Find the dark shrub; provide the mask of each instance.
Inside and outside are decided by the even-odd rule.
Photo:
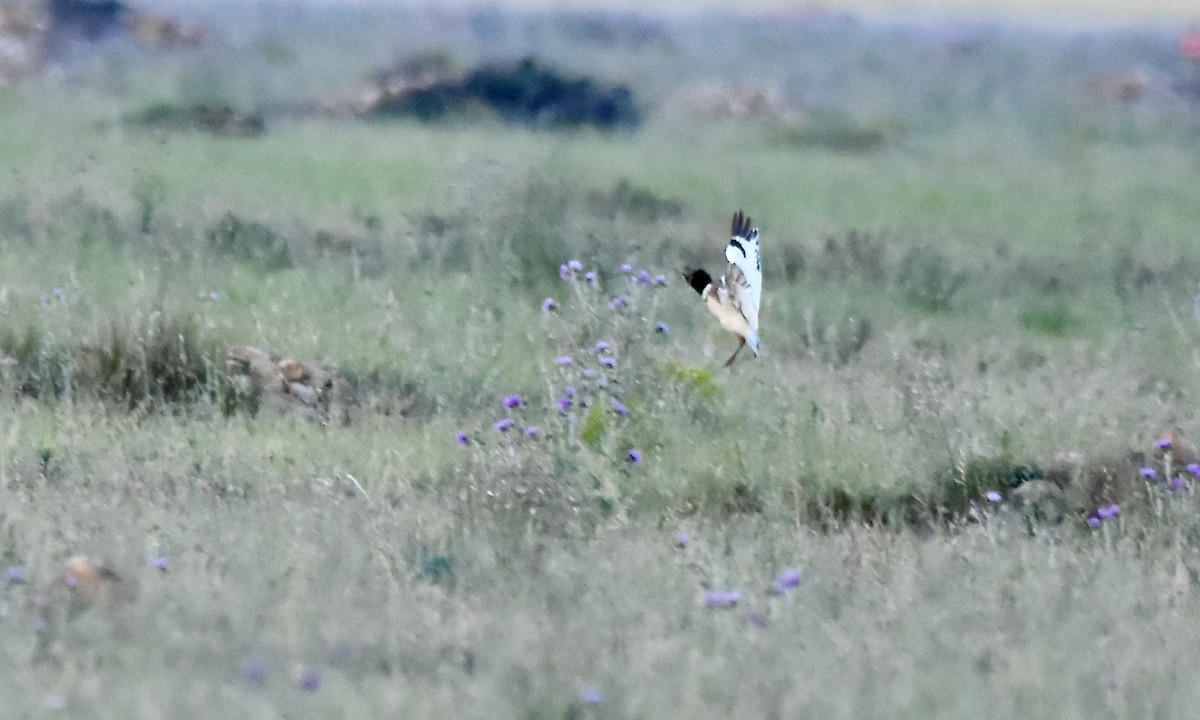
[[[605,85],[587,77],[567,77],[547,67],[532,57],[527,57],[514,64],[482,65],[460,77],[451,77],[393,92],[385,88],[383,97],[368,113],[379,116],[409,116],[425,121],[438,120],[452,114],[463,114],[480,107],[489,109],[505,121],[551,127],[575,127],[588,125],[604,129],[633,128],[640,124],[641,114],[630,90],[622,85]]]

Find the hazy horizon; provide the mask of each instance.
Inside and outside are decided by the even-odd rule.
[[[929,17],[941,15],[1066,20],[1071,22],[1150,21],[1200,22],[1200,6],[1190,0],[1149,0],[1135,4],[1114,0],[1054,0],[1048,3],[1040,0],[906,0],[883,2],[876,0],[827,0],[820,2],[800,2],[785,0],[744,0],[738,3],[727,0],[620,0],[602,3],[591,0],[453,0],[436,3],[411,2],[407,0],[298,0],[291,2],[275,2],[268,0],[259,4],[266,6],[314,6],[409,7],[432,5],[444,9],[496,8],[508,10],[556,10],[686,14],[722,10],[748,14],[764,12],[842,12],[849,11],[895,19],[908,13]],[[154,0],[146,4],[160,7],[215,6],[230,4],[227,0]]]

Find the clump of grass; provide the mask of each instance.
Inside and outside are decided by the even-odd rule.
[[[654,222],[666,218],[676,218],[682,215],[686,206],[681,200],[662,197],[648,189],[634,185],[627,179],[621,178],[610,191],[593,191],[587,195],[587,203],[590,211],[598,217],[611,218],[621,215],[626,215],[639,220]]]
[[[163,102],[150,105],[128,118],[127,122],[132,125],[158,130],[182,131],[193,130],[208,132],[215,135],[249,137],[261,135],[267,129],[261,114],[240,112],[228,105],[209,105],[201,104],[185,107]]]
[[[860,153],[878,150],[903,137],[906,132],[905,124],[895,119],[883,119],[862,123],[842,114],[832,113],[817,115],[777,129],[772,133],[775,144],[793,147],[808,148],[816,147],[843,153]]]
[[[1043,479],[1043,470],[1035,464],[1018,462],[1004,456],[996,457],[973,458],[937,473],[928,500],[950,519],[962,516],[972,502],[977,502],[990,491],[1004,494],[1028,481]]]
[[[268,226],[254,221],[244,220],[231,212],[226,214],[218,223],[206,232],[210,246],[219,253],[267,272],[290,268],[293,264],[289,247],[286,241]]]
[[[214,392],[223,377],[217,360],[223,348],[203,338],[194,320],[169,318],[157,314],[143,324],[135,324],[122,331],[114,329],[108,342],[96,347],[84,348],[74,378],[76,386],[93,387],[101,397],[124,402],[132,406],[144,404],[189,401]]]
[[[489,251],[489,255],[499,254],[496,260],[502,263],[493,267],[504,267],[524,285],[533,285],[545,280],[547,270],[556,266],[563,256],[573,253],[563,232],[574,199],[571,193],[560,187],[554,187],[538,179],[531,179],[517,194],[518,209],[504,243]]]
[[[1036,303],[1021,312],[1018,319],[1021,326],[1028,331],[1054,337],[1063,337],[1080,325],[1081,321],[1071,310],[1065,299],[1056,298]]]
[[[665,375],[668,380],[678,384],[689,394],[693,394],[706,401],[714,400],[721,391],[712,371],[706,368],[689,367],[671,359],[665,366]]]
[[[1128,300],[1151,291],[1186,289],[1194,282],[1197,272],[1194,262],[1169,250],[1157,247],[1136,246],[1123,248],[1115,253],[1112,275],[1116,294],[1123,299]]]
[[[927,527],[935,523],[935,510],[926,499],[918,495],[896,491],[880,492],[861,491],[843,487],[830,487],[812,494],[801,503],[801,519],[814,524],[826,532],[833,532],[849,524],[861,523],[899,528],[910,528]]]
[[[896,283],[914,305],[931,312],[945,312],[951,309],[955,296],[967,281],[966,273],[954,267],[944,253],[930,246],[922,245],[910,249],[900,261],[896,276]]]
[[[600,406],[593,406],[585,416],[579,431],[579,439],[586,445],[594,450],[599,450],[608,424],[608,410]]]
[[[86,200],[76,208],[72,208],[71,214],[76,220],[75,230],[78,234],[78,240],[81,245],[97,244],[102,243],[115,247],[125,244],[127,240],[126,226],[113,209]]]
[[[405,376],[396,373],[377,370],[361,372],[351,369],[339,371],[338,375],[344,403],[357,406],[385,416],[426,419],[430,418],[438,411],[438,401],[423,385]]]
[[[743,479],[719,473],[710,469],[698,471],[690,480],[682,501],[682,511],[684,515],[695,514],[715,518],[725,518],[739,514],[757,514],[763,512],[764,502],[761,493],[755,485]]]
[[[224,403],[236,394],[222,368],[224,345],[202,333],[194,320],[189,318],[170,318],[157,314],[142,320],[135,320],[123,327],[112,327],[104,337],[90,342],[64,344],[51,337],[39,326],[31,324],[19,332],[8,328],[0,332],[0,352],[6,359],[5,378],[15,393],[39,399],[61,399],[68,394],[93,397],[131,407],[192,402],[202,400]]]
[[[852,229],[843,234],[828,234],[814,262],[819,274],[840,279],[855,277],[876,283],[883,283],[891,271],[888,249],[895,244],[896,240],[884,233],[870,232],[858,229]]]
[[[844,366],[861,353],[872,335],[871,324],[865,318],[843,318],[835,322],[827,323],[821,322],[810,312],[806,317],[801,336],[802,343],[809,353],[827,363],[836,367]]]
[[[137,207],[137,227],[142,234],[149,234],[154,228],[155,217],[165,197],[165,193],[160,182],[142,178],[136,183],[132,194]]]
[[[1034,481],[1041,481],[1046,476],[1037,464],[1016,462],[1004,457],[971,458],[960,464],[935,472],[931,479],[910,489],[896,488],[860,488],[832,487],[824,488],[806,497],[801,505],[803,518],[817,524],[827,531],[835,530],[849,523],[862,522],[900,528],[925,528],[958,526],[974,517],[974,513],[981,503],[997,502],[1015,489]]]
[[[50,343],[41,327],[34,324],[27,324],[22,331],[8,325],[0,330],[0,366],[5,381],[16,394],[37,398],[44,397],[56,398],[63,395],[70,386],[70,354],[67,349]]]

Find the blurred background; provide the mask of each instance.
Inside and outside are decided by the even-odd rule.
[[[1187,438],[1200,426],[1200,244],[1200,9],[1194,0],[836,3],[702,1],[447,3],[0,0],[0,445],[0,694],[21,717],[398,717],[973,717],[1191,717],[1197,703],[1200,454]],[[718,369],[734,346],[678,276],[684,264],[719,269],[731,214],[741,207],[763,229],[763,356]]]

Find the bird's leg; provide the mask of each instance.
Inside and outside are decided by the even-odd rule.
[[[745,338],[739,337],[739,344],[733,353],[724,364],[723,367],[729,367],[734,361],[736,357],[740,351],[746,344]]]

